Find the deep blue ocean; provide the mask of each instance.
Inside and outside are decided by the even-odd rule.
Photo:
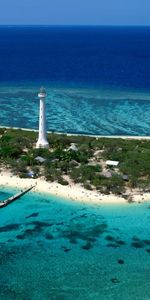
[[[67,86],[88,87],[95,87],[97,88],[105,86],[110,87],[134,89],[150,91],[150,28],[129,27],[53,27],[0,27],[0,82],[20,84],[23,82],[26,84],[33,83]]]
[[[150,111],[150,27],[80,27],[38,26],[34,27],[0,26],[0,126],[13,126],[29,128],[38,128],[38,101],[37,94],[40,86],[45,85],[48,94],[47,101],[47,130],[67,132],[90,134],[111,135],[150,135],[150,123],[149,119]]]

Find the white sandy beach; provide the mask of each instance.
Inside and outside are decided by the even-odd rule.
[[[55,182],[47,182],[42,179],[38,178],[39,179],[22,179],[18,177],[13,175],[7,171],[5,171],[0,173],[0,189],[3,190],[6,186],[9,187],[14,187],[20,189],[28,188],[29,187],[36,184],[36,187],[34,187],[33,191],[40,193],[49,194],[55,195],[61,197],[74,200],[74,201],[78,201],[88,203],[102,204],[109,203],[127,203],[127,200],[122,197],[117,196],[112,194],[108,195],[104,195],[99,193],[96,191],[90,191],[86,190],[81,186],[78,184],[71,184],[67,186],[60,185],[59,183]],[[150,193],[146,193],[144,194],[137,191],[136,194],[132,195],[133,197],[133,201],[139,202],[150,201]]]

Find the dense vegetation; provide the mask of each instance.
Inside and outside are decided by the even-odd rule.
[[[108,193],[112,192],[118,194],[125,193],[127,188],[131,189],[136,188],[146,191],[150,191],[150,140],[132,140],[113,138],[100,138],[81,136],[72,136],[55,134],[53,133],[48,135],[50,147],[49,149],[35,149],[35,142],[37,139],[37,132],[0,128],[0,165],[2,170],[4,166],[12,170],[13,174],[17,174],[21,177],[29,177],[29,172],[33,171],[34,177],[43,177],[49,181],[57,181],[61,184],[67,185],[70,180],[73,182],[82,184],[86,188],[90,190],[95,189],[104,193]],[[106,160],[116,160],[120,162],[117,168],[106,166]],[[39,156],[46,160],[42,163],[35,159]],[[71,148],[72,143],[76,145],[76,150]]]

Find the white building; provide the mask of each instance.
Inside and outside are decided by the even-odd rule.
[[[36,148],[48,148],[49,146],[49,145],[46,135],[46,123],[45,106],[45,99],[47,95],[46,96],[46,92],[44,88],[41,88],[39,93],[38,96],[40,100],[39,117],[39,133],[38,140],[36,144]]]
[[[117,161],[107,160],[106,163],[106,165],[110,166],[117,167],[119,163],[119,161]]]

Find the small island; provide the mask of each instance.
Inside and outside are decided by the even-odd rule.
[[[138,138],[116,138],[74,135],[51,133],[47,134],[49,148],[36,148],[36,144],[38,133],[30,130],[1,128],[0,131],[0,184],[14,186],[21,188],[26,188],[29,182],[30,184],[37,183],[35,190],[41,192],[49,193],[75,200],[99,202],[101,199],[104,202],[137,201],[141,202],[150,198],[149,194],[150,190],[150,139]]]

